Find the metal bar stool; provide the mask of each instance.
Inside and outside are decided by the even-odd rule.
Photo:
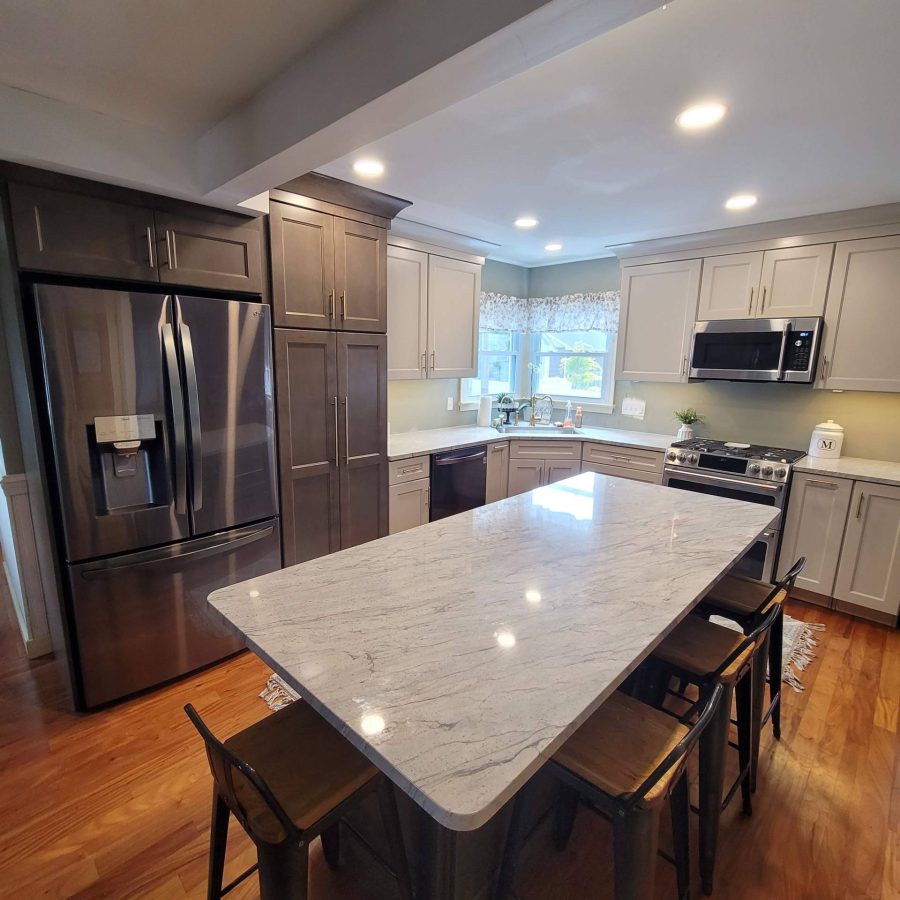
[[[679,900],[690,900],[689,806],[686,757],[714,715],[722,697],[723,687],[715,686],[696,722],[690,727],[627,695],[616,691],[565,743],[548,764],[561,783],[561,798],[557,807],[556,838],[558,849],[564,849],[572,830],[579,800],[612,821],[614,833],[615,900],[645,900],[653,895],[661,808],[668,797],[670,801],[674,851]],[[516,796],[495,895],[496,900],[503,900],[511,889],[520,848],[527,837],[523,827],[523,809],[527,786]]]
[[[184,710],[203,738],[214,783],[207,900],[218,900],[258,868],[261,900],[305,900],[307,893],[309,842],[321,835],[324,855],[330,867],[339,865],[341,823],[396,877],[403,900],[411,900],[410,879],[392,784],[303,700],[299,700],[220,743],[190,704]],[[384,830],[392,860],[385,861],[342,816],[372,791],[377,792]],[[229,818],[233,813],[257,848],[257,862],[223,889],[223,874]]]
[[[672,677],[698,688],[700,698],[679,718],[683,722],[690,721],[704,704],[709,692],[719,685],[723,688],[722,700],[710,725],[701,738],[699,764],[700,873],[704,894],[712,894],[720,813],[740,788],[744,814],[752,815],[750,780],[753,731],[752,694],[752,674],[754,659],[761,656],[766,635],[779,611],[774,607],[760,625],[748,636],[696,616],[688,616],[657,646],[651,658],[656,666],[656,702],[661,708],[668,694],[687,700],[687,696],[667,688]],[[731,718],[732,698],[736,701],[738,738],[739,774],[723,799],[725,755]]]
[[[767,667],[759,666],[754,675],[754,718],[757,722],[751,754],[751,791],[756,789],[761,728],[771,719],[775,738],[780,740],[781,734],[780,714],[782,693],[784,604],[805,564],[805,557],[801,557],[780,580],[773,584],[736,575],[726,576],[711,590],[696,611],[705,617],[716,615],[735,621],[747,635],[759,624],[775,603],[780,610],[767,637],[767,647],[764,656],[768,663]],[[765,681],[769,684],[769,704],[763,711]]]

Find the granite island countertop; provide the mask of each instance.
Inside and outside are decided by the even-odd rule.
[[[395,460],[456,449],[479,444],[522,439],[526,440],[541,439],[598,442],[639,449],[666,450],[675,440],[674,435],[603,428],[583,427],[576,433],[565,433],[561,430],[507,433],[498,432],[495,427],[471,425],[390,434],[388,441],[388,459]]]
[[[210,602],[302,696],[440,824],[454,830],[476,829],[496,813],[683,617],[771,523],[777,513],[769,507],[586,472],[552,485],[219,590],[210,595]]]
[[[853,457],[841,457],[837,459],[828,459],[806,456],[794,466],[794,471],[800,473],[817,474],[890,485],[900,486],[900,462],[895,462]]]

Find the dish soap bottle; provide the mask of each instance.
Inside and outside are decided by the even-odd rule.
[[[583,423],[583,411],[582,406],[578,405],[575,410],[574,421],[574,428],[581,428]]]
[[[572,416],[572,405],[571,400],[568,400],[566,406],[565,418],[563,425],[565,428],[569,428],[573,427]]]

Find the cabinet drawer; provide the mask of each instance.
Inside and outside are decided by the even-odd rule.
[[[584,442],[583,461],[600,465],[639,470],[649,472],[662,473],[664,458],[664,453],[660,451],[622,447],[606,444]]]
[[[568,441],[553,439],[540,439],[513,440],[510,443],[510,457],[520,459],[581,459],[581,441]]]
[[[426,455],[406,459],[391,461],[389,465],[389,485],[406,483],[417,479],[428,478],[430,474],[430,456]]]
[[[614,476],[637,481],[658,484],[662,484],[662,474],[638,469],[631,469],[595,463],[585,462],[582,465],[582,471]]]

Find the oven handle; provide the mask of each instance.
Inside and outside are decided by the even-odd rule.
[[[789,320],[784,323],[782,331],[782,338],[777,369],[777,381],[783,381],[785,376],[785,359],[788,340],[790,332],[793,327],[793,322]]]
[[[673,470],[667,468],[664,473],[664,484],[668,484],[669,478],[675,477],[694,482],[718,484],[733,488],[745,488],[752,492],[777,495],[783,493],[785,485],[781,484],[772,485],[760,483],[741,481],[689,470],[677,469]]]

